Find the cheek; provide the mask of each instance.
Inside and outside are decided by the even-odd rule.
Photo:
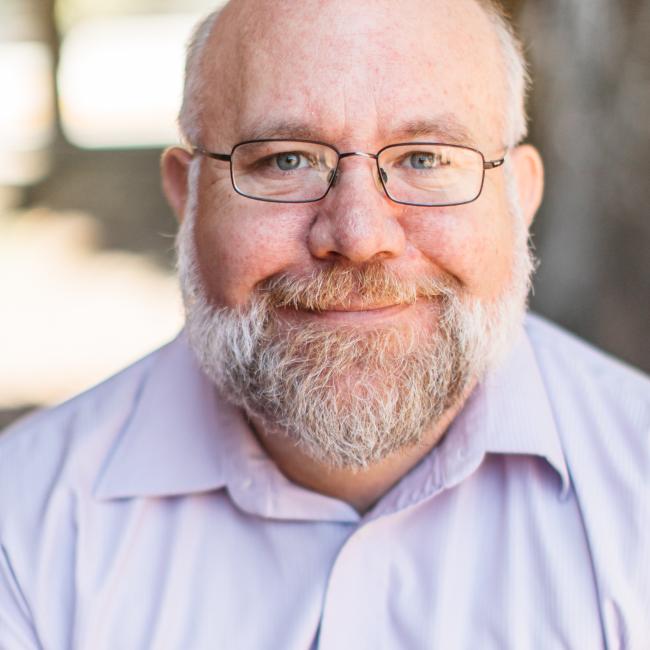
[[[413,244],[437,268],[456,278],[472,296],[489,300],[497,297],[510,281],[513,260],[514,234],[510,216],[505,209],[491,210],[480,209],[480,203],[432,210],[419,215],[417,220],[409,225]]]
[[[198,262],[207,291],[214,304],[234,307],[246,303],[257,284],[297,263],[305,247],[301,224],[305,219],[282,206],[252,201],[237,196],[223,201],[218,209],[211,209],[205,203],[199,207],[196,221],[195,234]]]

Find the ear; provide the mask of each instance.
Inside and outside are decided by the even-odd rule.
[[[520,202],[527,225],[530,226],[542,200],[544,185],[544,173],[543,162],[537,149],[531,145],[525,144],[512,149],[509,154],[512,160]]]
[[[184,149],[176,146],[166,149],[163,154],[161,160],[161,173],[163,190],[168,202],[173,210],[179,223],[183,221],[188,193],[188,183],[189,167],[193,157],[191,153]]]

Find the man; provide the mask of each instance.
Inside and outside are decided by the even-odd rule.
[[[162,161],[164,189],[180,221],[179,266],[187,314],[187,331],[168,346],[67,404],[35,416],[2,437],[0,452],[0,645],[4,648],[181,649],[502,648],[650,648],[649,387],[647,379],[536,318],[523,319],[532,265],[526,236],[542,194],[542,164],[534,148],[518,144],[525,135],[525,69],[518,44],[494,5],[476,0],[303,0],[299,2],[235,0],[199,26],[189,51],[181,126],[187,147],[167,150]]]

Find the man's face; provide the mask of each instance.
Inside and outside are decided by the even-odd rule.
[[[449,347],[461,348],[458,318],[450,316],[449,295],[466,308],[465,326],[490,328],[498,318],[475,313],[493,307],[516,321],[520,316],[528,268],[525,258],[525,225],[514,218],[502,170],[488,171],[480,199],[467,205],[435,208],[398,205],[389,200],[380,187],[373,162],[356,156],[341,161],[339,182],[321,202],[303,204],[277,204],[254,201],[234,193],[227,164],[203,159],[191,211],[191,234],[185,224],[185,267],[191,257],[198,285],[185,295],[200,295],[226,319],[256,303],[255,314],[265,320],[267,346],[285,345],[279,366],[292,366],[292,359],[318,357],[323,369],[323,355],[357,346],[365,355],[352,354],[340,362],[341,375],[309,387],[338,392],[340,400],[329,410],[329,418],[344,419],[353,406],[342,395],[358,392],[362,398],[373,384],[387,390],[407,356],[414,365],[454,365],[443,372],[466,375],[449,377],[434,411],[416,414],[413,421],[438,417],[483,364],[460,358],[452,363]],[[306,2],[296,3],[234,3],[219,23],[203,70],[209,85],[214,75],[214,90],[207,90],[201,147],[227,153],[237,142],[257,138],[306,138],[330,143],[342,151],[375,152],[390,143],[427,140],[476,147],[490,160],[503,154],[505,88],[496,38],[483,12],[470,0],[431,2]],[[318,300],[319,310],[309,309],[305,300],[259,303],[260,289],[267,292],[276,280],[305,283],[314,278],[330,277],[328,299]],[[434,289],[415,289],[414,300],[397,291],[385,291],[387,276],[412,288],[430,282]],[[441,377],[422,378],[424,392],[440,391]],[[251,379],[243,379],[236,399],[254,411],[242,396]],[[296,349],[295,336],[301,331],[309,333]],[[269,423],[286,430],[287,417]],[[383,289],[369,289],[374,273]],[[343,381],[342,374],[360,377],[360,382]],[[235,355],[214,363],[235,364]],[[364,359],[372,357],[379,361],[368,368]],[[380,389],[375,401],[389,399]],[[398,404],[404,397],[394,393],[391,399]],[[218,379],[223,374],[219,369],[210,373]]]
[[[503,85],[496,39],[483,13],[471,0],[444,2],[390,2],[264,3],[243,28],[235,16],[226,16],[213,41],[227,41],[211,51],[220,61],[206,65],[207,83],[215,88],[207,91],[202,147],[227,153],[236,142],[257,137],[304,137],[331,143],[341,151],[375,152],[386,144],[411,140],[451,141],[476,146],[489,160],[503,155]],[[467,294],[488,301],[496,298],[510,280],[513,250],[513,223],[508,212],[502,170],[487,172],[482,194],[475,203],[447,208],[412,207],[395,204],[378,187],[374,162],[356,157],[342,161],[340,181],[324,200],[311,204],[269,204],[244,198],[233,192],[227,164],[205,160],[200,178],[196,240],[203,279],[214,305],[243,306],[261,282],[282,272],[303,275],[333,263],[358,265],[380,259],[403,278],[447,275],[457,280]],[[344,320],[363,325],[375,316],[365,313],[295,314],[294,318]],[[386,318],[419,319],[422,310],[417,306]],[[281,125],[303,127],[286,131]],[[415,134],[410,128],[425,127]]]

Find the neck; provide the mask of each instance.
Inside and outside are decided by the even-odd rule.
[[[430,429],[426,430],[417,444],[402,450],[367,468],[362,469],[333,467],[308,455],[286,435],[270,431],[260,419],[253,419],[252,424],[259,441],[284,475],[293,482],[308,489],[346,502],[362,514],[366,512],[393,486],[405,475],[440,442],[450,424],[461,409],[471,391],[472,386]]]

